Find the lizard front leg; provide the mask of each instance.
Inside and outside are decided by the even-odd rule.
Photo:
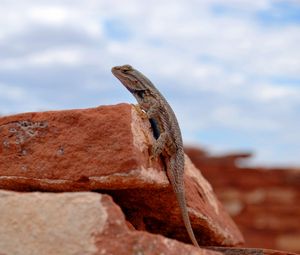
[[[140,104],[143,110],[144,109],[146,112],[146,114],[149,120],[152,119],[156,120],[155,119],[158,115],[159,117],[159,110],[160,106],[156,101],[152,99],[147,99],[149,100],[145,100],[141,103]]]

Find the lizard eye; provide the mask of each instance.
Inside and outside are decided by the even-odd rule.
[[[132,67],[129,65],[124,65],[122,69],[123,74],[124,73],[127,73],[132,70]]]

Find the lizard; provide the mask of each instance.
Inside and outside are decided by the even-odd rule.
[[[182,136],[178,122],[174,112],[165,98],[147,77],[129,65],[125,65],[121,66],[116,66],[111,69],[114,76],[127,88],[137,101],[141,109],[145,112],[153,130],[155,141],[152,147],[152,157],[156,158],[161,155],[166,156],[169,158],[166,169],[167,175],[177,199],[181,212],[185,227],[192,242],[195,246],[199,247],[192,228],[189,216],[185,196],[184,177],[184,167],[185,163]]]

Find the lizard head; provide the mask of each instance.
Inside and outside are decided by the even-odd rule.
[[[143,74],[136,70],[131,66],[129,65],[125,65],[121,66],[116,66],[112,68],[112,72],[115,77],[119,79],[124,86],[130,91],[137,100],[138,102],[142,101],[146,93],[149,93],[149,89],[150,91],[152,87],[154,87],[150,81]]]
[[[131,93],[135,93],[136,91],[146,89],[142,87],[144,86],[143,85],[139,80],[139,74],[132,66],[128,65],[125,65],[121,66],[116,66],[112,68],[112,72],[116,78],[118,78],[121,82]]]

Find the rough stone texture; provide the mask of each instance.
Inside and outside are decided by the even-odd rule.
[[[52,254],[61,255],[76,255],[80,254],[89,255],[140,254],[181,254],[218,255],[218,252],[198,248],[159,236],[140,231],[132,230],[128,228],[123,215],[119,207],[115,204],[109,196],[90,192],[64,193],[60,194],[48,193],[23,193],[0,191],[0,255],[47,255]]]
[[[239,231],[231,220],[226,214],[220,203],[216,198],[209,183],[203,178],[201,174],[194,166],[187,156],[186,158],[185,183],[187,190],[187,201],[194,231],[199,243],[206,245],[213,243],[216,245],[235,246],[243,241]],[[159,233],[185,242],[190,242],[183,224],[175,196],[171,187],[157,190],[151,189],[136,189],[117,191],[105,191],[113,196],[118,204],[125,209],[127,217],[132,224],[138,229],[145,230],[155,233]],[[149,198],[149,192],[152,194]]]
[[[159,233],[183,241],[189,241],[174,194],[166,176],[163,163],[159,160],[149,160],[149,153],[153,139],[149,122],[139,108],[125,104],[111,106],[105,106],[92,109],[34,113],[27,113],[0,118],[0,188],[23,191],[63,191],[96,190],[109,193],[122,208],[128,220],[136,229]],[[185,179],[187,198],[193,228],[200,245],[217,245],[234,246],[243,242],[243,238],[235,225],[216,198],[209,183],[202,176],[199,170],[186,158],[186,170]]]
[[[220,252],[225,255],[296,255],[298,254],[283,251],[271,250],[267,249],[255,248],[239,248],[221,247],[208,247],[209,249]]]
[[[106,184],[111,186],[116,178],[120,187],[128,188],[137,186],[130,177],[134,176],[134,181],[137,177],[144,178],[140,173],[150,167],[148,160],[148,148],[146,143],[151,139],[150,133],[143,131],[150,128],[137,116],[138,112],[132,110],[131,106],[123,104],[114,106],[105,106],[92,109],[63,111],[55,112],[27,113],[0,118],[0,187],[17,190],[43,190],[64,191],[85,190],[103,188]],[[146,181],[141,180],[136,181],[141,185],[145,185],[145,181],[149,183],[151,178],[151,171],[147,172],[149,176]],[[120,175],[126,175],[124,182],[120,184]],[[168,181],[164,180],[166,186]],[[141,166],[146,166],[142,170]]]
[[[201,170],[203,174],[212,184],[217,195],[240,228],[245,238],[245,247],[258,247],[296,252],[300,252],[300,169],[284,169],[252,168],[238,167],[237,161],[250,156],[248,153],[244,153],[220,156],[211,156],[205,151],[194,148],[186,148],[186,152],[195,164]]]

